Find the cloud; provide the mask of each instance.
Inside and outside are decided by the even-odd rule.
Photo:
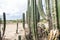
[[[0,14],[1,16],[4,11],[6,13],[6,17],[7,19],[11,19],[11,16],[13,20],[14,19],[20,18],[17,16],[21,16],[19,17],[22,18],[22,13],[24,12],[25,13],[27,9],[27,0],[0,0]]]

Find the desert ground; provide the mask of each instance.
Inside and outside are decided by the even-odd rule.
[[[25,40],[26,39],[25,36],[26,35],[30,34],[29,33],[29,29],[27,24],[25,24],[25,29],[23,28],[23,24],[22,23],[18,23],[18,33],[16,33],[17,25],[17,23],[8,23],[7,25],[6,23],[5,35],[4,33],[3,40],[18,40],[19,38],[19,36],[21,36],[21,40]],[[1,36],[3,33],[3,23],[1,26]],[[49,33],[52,34],[52,33],[53,32]],[[48,29],[47,25],[46,26]],[[53,31],[54,33],[54,30]],[[45,40],[45,39],[44,38],[44,40]]]
[[[17,23],[9,23],[11,24],[6,24],[5,34],[4,35],[3,39],[7,40],[5,39],[10,40],[18,40],[18,36],[20,35],[21,36],[21,40],[23,40],[25,37],[24,38],[25,34],[25,29],[24,31],[22,23],[18,23],[18,35],[16,32],[17,27]],[[3,34],[3,23],[1,26],[1,34]],[[25,27],[27,28],[27,32],[29,30],[27,26],[27,24],[25,24]]]

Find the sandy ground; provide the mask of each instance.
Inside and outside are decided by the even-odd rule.
[[[18,26],[18,34],[16,34],[17,24],[15,23],[11,24],[7,24],[6,27],[5,33],[4,37],[11,40],[17,39],[18,40],[18,36],[21,35],[23,38],[25,34],[25,32],[23,28],[22,23],[19,23]],[[1,30],[2,30],[3,26],[2,24]],[[28,28],[27,25],[26,23],[26,28]],[[3,32],[2,31],[2,33],[3,33]]]

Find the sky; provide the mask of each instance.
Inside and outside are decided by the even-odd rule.
[[[22,18],[22,14],[25,13],[26,13],[27,7],[27,2],[28,4],[27,0],[0,0],[0,17],[2,17],[4,11],[6,14],[6,19],[8,20],[12,20],[21,19]],[[45,12],[45,0],[41,0],[43,1],[43,6]]]
[[[17,19],[21,19],[22,17],[22,13],[26,13],[27,7],[27,0],[0,0],[0,16],[1,14],[0,18],[3,14],[4,11],[6,14],[6,19],[8,20],[12,19],[10,20]]]

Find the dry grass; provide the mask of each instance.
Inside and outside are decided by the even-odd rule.
[[[48,40],[58,40],[58,38],[57,37],[59,36],[59,32],[56,28],[55,30],[53,29],[52,29],[49,34],[48,36]]]

